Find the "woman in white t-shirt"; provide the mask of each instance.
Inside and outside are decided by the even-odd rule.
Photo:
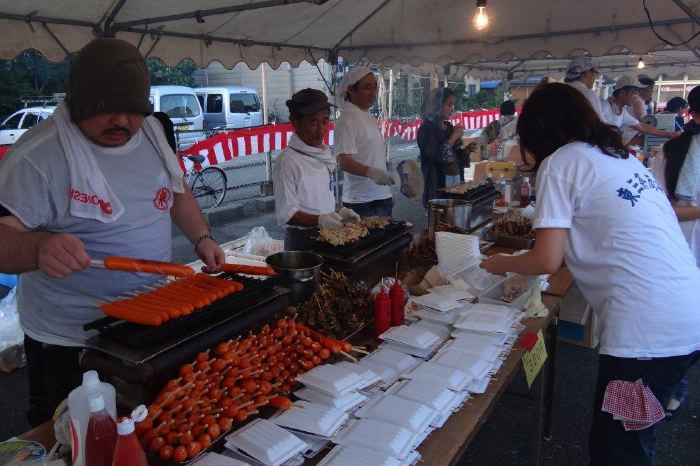
[[[618,133],[600,120],[582,95],[569,86],[553,83],[539,88],[525,101],[517,128],[523,153],[534,159],[533,171],[537,172],[537,200],[533,221],[536,232],[535,249],[519,256],[495,255],[481,264],[490,273],[515,272],[525,274],[553,273],[560,267],[563,258],[588,302],[597,314],[600,343],[599,368],[593,419],[589,441],[590,464],[652,464],[655,424],[664,417],[663,410],[683,376],[700,355],[700,314],[696,311],[700,296],[700,272],[687,246],[665,193],[643,165],[626,153]],[[635,406],[645,406],[646,422],[630,423],[617,420]]]

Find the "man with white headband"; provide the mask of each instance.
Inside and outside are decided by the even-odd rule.
[[[336,103],[345,107],[335,126],[335,149],[341,169],[346,172],[342,197],[344,206],[353,210],[363,217],[376,215],[390,217],[393,205],[390,185],[394,184],[394,178],[386,171],[386,147],[375,118],[369,111],[377,98],[377,81],[369,67],[357,66],[348,71],[341,81],[336,98]]]
[[[601,120],[605,121],[602,108],[601,100],[595,91],[593,91],[593,85],[599,74],[591,58],[583,55],[572,60],[569,64],[565,74],[564,82],[579,91],[586,97]]]

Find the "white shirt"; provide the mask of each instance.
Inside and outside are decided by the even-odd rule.
[[[696,260],[696,265],[700,268],[700,219],[685,221],[678,222],[682,231]],[[654,158],[652,170],[655,177],[659,183],[666,189],[665,180],[665,169],[666,163],[664,154],[661,152]],[[696,195],[693,201],[676,201],[683,204],[696,207],[700,205],[700,190]],[[695,136],[691,144],[691,149],[695,146],[696,151],[698,148],[698,140],[700,136]]]
[[[275,203],[275,212],[278,225],[288,227],[288,222],[296,212],[300,211],[310,214],[317,215],[335,211],[334,182],[334,175],[325,164],[315,158],[299,151],[309,153],[319,149],[306,145],[298,138],[297,146],[300,151],[288,146],[282,151],[275,162],[273,170],[273,180]]]
[[[334,151],[336,155],[347,154],[357,161],[365,165],[386,170],[386,145],[378,127],[377,121],[369,111],[364,111],[350,102],[345,102],[343,112],[336,122],[334,136]],[[368,177],[358,176],[345,172],[342,198],[344,202],[353,203],[361,203],[391,198],[391,191],[389,186],[380,186]]]
[[[700,348],[700,285],[700,272],[686,244],[675,216],[663,190],[644,166],[635,159],[618,159],[604,155],[596,148],[579,141],[562,147],[544,161],[537,172],[537,201],[533,221],[534,228],[561,228],[569,229],[564,252],[566,262],[585,297],[599,318],[600,353],[620,357],[667,357],[688,354]]]
[[[602,108],[604,117],[603,121],[608,124],[616,127],[622,129],[626,127],[638,125],[639,121],[629,113],[629,109],[626,107],[620,109],[608,99],[602,102]]]
[[[576,89],[584,95],[591,104],[593,108],[601,120],[605,121],[601,105],[601,100],[594,90],[588,88],[584,83],[579,80],[575,81],[569,82],[567,84],[572,87]]]

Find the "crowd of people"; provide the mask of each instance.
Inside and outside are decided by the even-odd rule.
[[[498,140],[519,142],[524,163],[536,176],[537,201],[532,221],[537,233],[534,249],[521,255],[495,255],[481,264],[490,273],[552,274],[564,260],[599,319],[600,355],[594,414],[589,440],[591,464],[651,464],[656,423],[627,427],[614,409],[644,403],[676,408],[687,392],[686,372],[700,358],[700,316],[695,309],[700,301],[700,87],[668,103],[666,111],[679,117],[675,131],[664,131],[638,121],[650,111],[648,103],[654,82],[645,77],[619,77],[614,93],[603,102],[592,89],[598,73],[590,57],[579,57],[570,64],[563,83],[543,84],[526,99],[517,118],[514,101],[503,102]],[[50,418],[54,409],[80,381],[79,357],[88,335],[81,326],[101,316],[93,302],[111,300],[154,279],[141,275],[92,268],[92,260],[112,255],[169,261],[172,222],[181,229],[207,267],[214,270],[226,260],[188,188],[162,125],[150,112],[148,72],[144,58],[132,44],[116,39],[95,39],[80,51],[71,67],[67,97],[51,117],[25,134],[0,165],[0,273],[22,274],[18,302],[29,369],[30,421],[34,426]],[[369,112],[377,97],[377,79],[369,67],[356,66],[343,76],[333,105],[322,90],[302,89],[286,101],[294,133],[273,167],[277,223],[285,227],[285,249],[309,250],[319,228],[338,228],[367,216],[392,216],[394,179],[387,169],[386,148],[375,117]],[[448,88],[433,89],[425,100],[417,140],[424,183],[423,206],[447,184],[462,181],[472,147],[463,147],[464,128],[450,123],[457,96]],[[633,137],[626,130],[671,138],[652,174],[626,149]],[[342,110],[335,127],[335,156],[324,142],[334,107]],[[343,172],[342,203],[336,203],[336,173]],[[687,109],[692,121],[682,121]],[[639,380],[645,389],[635,392]]]

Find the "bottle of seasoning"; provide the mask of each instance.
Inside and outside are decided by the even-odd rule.
[[[375,298],[375,337],[379,337],[383,333],[391,327],[391,300],[385,289],[384,285],[380,285],[380,291]]]
[[[395,280],[390,290],[391,310],[391,326],[404,325],[404,305],[405,307],[403,287],[397,277]]]
[[[530,204],[532,191],[531,186],[529,182],[529,177],[523,177],[521,185],[520,194],[520,198],[519,207],[526,207]]]
[[[117,427],[115,422],[105,408],[105,403],[102,395],[97,395],[89,398],[90,416],[87,429],[85,447],[85,462],[86,466],[111,466],[117,441]]]
[[[135,431],[134,422],[131,418],[126,418],[117,424],[118,439],[117,440],[112,466],[149,466],[144,452],[134,432]]]
[[[507,183],[502,175],[498,180],[496,184],[496,188],[499,193],[499,197],[496,199],[495,206],[506,206],[506,187]]]

